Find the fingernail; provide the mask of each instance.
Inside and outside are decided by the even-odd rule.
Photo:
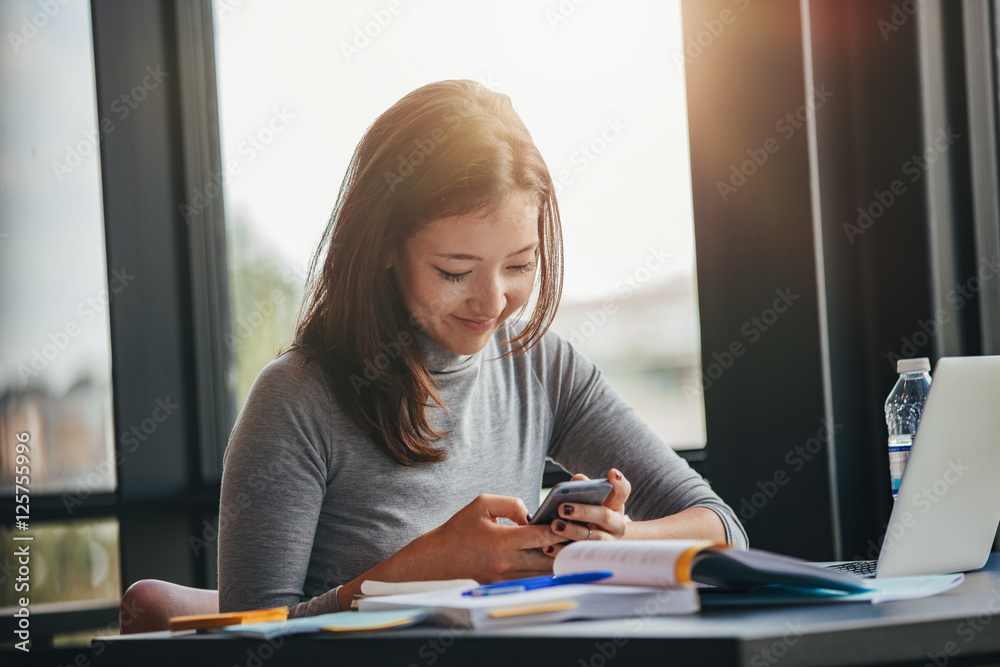
[[[530,513],[526,515],[526,522],[529,523],[530,523],[531,519],[531,515]]]
[[[567,505],[563,505],[563,514],[567,516],[569,516],[573,514],[574,509],[572,505],[566,504]]]
[[[617,480],[621,480],[623,478],[621,472],[617,470],[615,470],[615,477]]]
[[[556,523],[556,530],[561,532],[565,530],[567,525],[563,522],[560,521]]]
[[[554,551],[554,546],[550,545],[545,548],[545,553],[550,554]]]

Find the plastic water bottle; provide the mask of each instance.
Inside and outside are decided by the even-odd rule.
[[[889,463],[893,499],[896,498],[903,474],[911,449],[913,438],[917,430],[931,381],[929,373],[930,363],[928,358],[897,360],[897,370],[899,377],[885,404],[885,411],[889,437],[888,441]]]

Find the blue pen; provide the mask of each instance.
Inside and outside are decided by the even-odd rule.
[[[596,571],[557,576],[544,576],[521,579],[485,585],[463,592],[463,596],[483,596],[505,594],[569,584],[576,584],[591,583],[612,577],[613,573],[609,571]]]

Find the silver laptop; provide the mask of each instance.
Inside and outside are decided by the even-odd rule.
[[[875,570],[875,577],[939,574],[979,569],[986,564],[1000,521],[1000,356],[941,358],[933,371],[931,387],[887,528]],[[859,571],[855,563],[837,563],[826,566]]]

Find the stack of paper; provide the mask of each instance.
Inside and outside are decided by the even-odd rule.
[[[462,587],[469,589],[479,586],[477,581],[470,579],[454,579],[452,580],[418,581],[402,582],[388,582],[369,580],[362,582],[361,590],[362,596],[380,596],[427,592]]]
[[[517,625],[565,621],[575,619],[623,618],[639,615],[665,615],[693,613],[699,610],[699,598],[693,586],[667,588],[640,586],[617,586],[593,584],[574,584],[557,586],[506,594],[475,597],[462,595],[467,587],[422,593],[364,598],[359,601],[359,608],[364,611],[391,610],[422,608],[432,612],[432,621],[438,624],[477,628],[507,627]]]
[[[359,599],[371,596],[381,596],[428,592],[452,588],[459,588],[470,589],[479,585],[476,581],[471,579],[455,579],[449,580],[414,581],[406,582],[388,582],[369,580],[362,582],[361,589],[361,596],[351,601],[351,609],[359,609]]]

